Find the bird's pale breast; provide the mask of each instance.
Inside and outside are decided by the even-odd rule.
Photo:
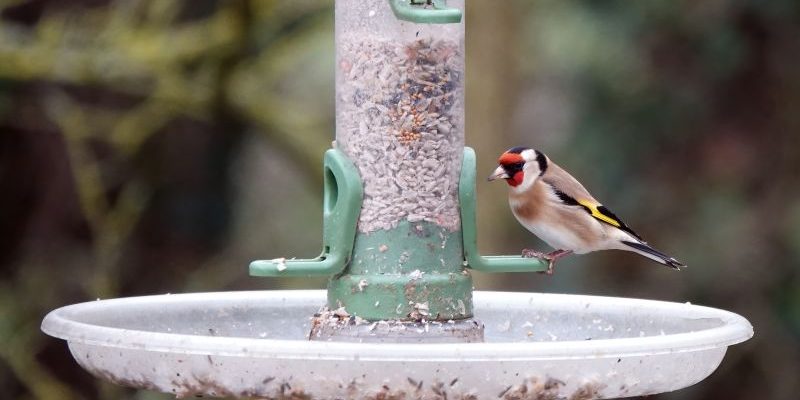
[[[509,199],[510,205],[513,213],[522,225],[553,248],[565,250],[571,250],[579,254],[599,249],[606,236],[606,231],[603,226],[581,208],[577,206],[569,206],[562,203],[554,194],[549,192],[546,183],[536,182],[529,188],[523,191],[511,191]]]

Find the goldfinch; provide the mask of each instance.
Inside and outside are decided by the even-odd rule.
[[[514,216],[527,229],[556,250],[547,254],[527,249],[523,250],[523,257],[538,257],[549,262],[547,273],[552,275],[554,264],[558,259],[571,253],[582,254],[600,250],[618,249],[636,253],[674,269],[686,266],[677,260],[653,248],[613,213],[593,197],[576,179],[538,150],[524,147],[514,147],[503,153],[498,160],[499,165],[490,176],[489,180],[505,179],[509,186],[509,202]]]

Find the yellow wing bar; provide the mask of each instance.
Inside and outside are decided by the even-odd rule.
[[[583,199],[575,201],[591,214],[591,216],[598,220],[618,228],[630,234],[636,238],[642,240],[640,236],[636,233],[612,212],[602,205]]]
[[[601,205],[595,204],[587,200],[581,199],[576,201],[588,210],[593,217],[597,219],[619,228],[623,226],[622,222],[617,219],[611,212],[605,213],[602,211],[608,211]]]

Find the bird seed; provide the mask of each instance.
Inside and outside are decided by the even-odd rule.
[[[403,219],[412,222],[428,221],[453,231],[460,227],[457,191],[464,142],[463,127],[463,60],[460,42],[455,40],[420,39],[405,43],[397,41],[366,37],[346,37],[339,46],[337,80],[337,146],[345,152],[358,168],[364,187],[364,198],[358,226],[359,231],[364,233],[395,228]]]

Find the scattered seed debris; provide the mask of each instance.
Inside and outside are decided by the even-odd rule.
[[[279,257],[281,258],[277,258],[270,260],[274,263],[277,264],[276,269],[280,272],[281,272],[287,269],[287,267],[285,263],[286,259],[285,257]]]
[[[429,315],[429,306],[427,302],[422,303],[413,303],[413,311],[409,315],[410,318],[417,321],[424,321]]]
[[[546,379],[530,378],[523,380],[522,384],[513,385],[508,388],[499,396],[506,400],[520,400],[525,399],[548,400],[563,400],[565,398],[559,394],[559,390],[564,384],[562,381],[550,378]]]
[[[599,383],[593,382],[589,382],[584,384],[577,389],[569,398],[569,400],[589,400],[601,398],[600,391],[606,386]]]
[[[350,317],[350,314],[346,311],[344,307],[340,307],[332,312],[335,316],[340,318],[341,319],[345,319]]]

